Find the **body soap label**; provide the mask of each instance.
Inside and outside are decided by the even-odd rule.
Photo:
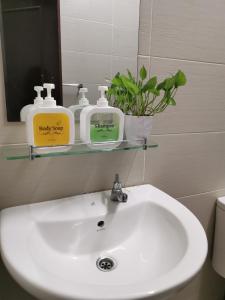
[[[50,146],[65,145],[69,144],[70,138],[70,123],[69,118],[66,114],[60,113],[40,113],[36,115],[35,115],[33,119],[34,141],[35,146]]]
[[[93,142],[100,142],[113,141],[117,141],[119,138],[119,120],[117,114],[97,113],[99,114],[94,114],[91,119],[90,138],[92,143]]]

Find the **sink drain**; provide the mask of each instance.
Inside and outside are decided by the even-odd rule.
[[[102,258],[101,257],[97,259],[96,264],[97,268],[102,271],[104,272],[108,272],[111,271],[116,268],[117,265],[115,260],[114,259],[110,257],[106,257]]]

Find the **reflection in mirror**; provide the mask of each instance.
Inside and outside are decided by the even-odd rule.
[[[82,85],[88,88],[88,97],[91,104],[95,104],[99,96],[97,88],[98,85],[106,84],[106,79],[110,79],[118,72],[123,72],[129,69],[136,74],[137,67],[139,16],[139,10],[140,0],[44,0],[1,0],[2,24],[2,37],[4,60],[4,68],[6,92],[6,101],[8,121],[19,121],[20,109],[25,105],[33,102],[35,95],[32,86],[42,84],[47,81],[54,82],[57,88],[54,96],[58,100],[58,104],[63,104],[66,108],[78,101],[78,87]],[[63,83],[63,98],[60,93]]]
[[[91,103],[96,103],[98,96],[97,85],[105,84],[105,78],[111,78],[119,71],[124,71],[128,68],[135,73],[137,66],[138,42],[139,16],[139,8],[140,0],[61,0],[61,30],[62,52],[62,68],[63,82],[80,83],[89,89],[88,97]],[[64,105],[67,106],[74,104],[74,99],[76,95],[76,89],[64,87],[63,92]]]
[[[20,111],[22,107],[32,102],[36,94],[33,89],[34,85],[41,85],[45,82],[54,82],[56,86],[55,95],[58,104],[62,104],[61,81],[61,59],[60,46],[59,23],[58,15],[59,9],[59,1],[51,0],[44,1],[40,0],[1,0],[1,40],[3,56],[6,104],[8,121],[19,121],[20,117]]]

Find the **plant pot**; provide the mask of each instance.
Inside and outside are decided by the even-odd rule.
[[[143,140],[149,141],[151,133],[153,120],[153,117],[149,116],[140,116],[140,117],[129,115],[125,115],[125,137],[131,144],[138,145],[143,144]]]

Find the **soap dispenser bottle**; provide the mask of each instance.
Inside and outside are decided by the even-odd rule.
[[[123,139],[124,125],[124,116],[123,112],[119,109],[108,105],[108,101],[105,94],[108,89],[108,86],[99,86],[98,89],[101,95],[95,106],[88,106],[84,108],[81,112],[80,119],[80,136],[82,141],[88,144],[89,148],[100,149],[112,149],[117,147],[121,143]]]
[[[74,115],[75,123],[75,135],[77,140],[81,139],[80,138],[80,114],[83,108],[89,106],[89,101],[86,97],[86,92],[87,94],[88,90],[87,88],[80,88],[79,90],[79,94],[81,94],[81,98],[79,100],[79,104],[77,105],[73,105],[68,107],[69,111],[70,109]]]
[[[47,97],[44,99],[42,104],[29,111],[27,118],[26,126],[27,132],[27,138],[29,145],[36,147],[44,147],[74,144],[74,116],[70,110],[61,106],[57,106],[55,100],[52,96],[51,93],[55,86],[54,84],[46,83],[42,86],[47,89]],[[48,152],[56,152],[55,146],[53,149],[48,149]],[[58,147],[59,151],[64,149],[66,147]]]
[[[34,103],[32,104],[27,105],[22,108],[20,112],[20,118],[22,122],[25,122],[27,118],[28,112],[35,107],[36,107],[42,104],[43,102],[43,98],[41,96],[41,92],[43,91],[43,87],[41,86],[35,86],[34,89],[37,93],[37,97],[34,99]]]

